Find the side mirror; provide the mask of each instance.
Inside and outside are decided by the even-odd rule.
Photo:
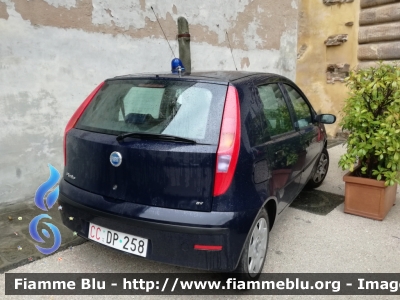
[[[317,115],[316,119],[318,123],[319,122],[325,124],[331,124],[335,123],[336,119],[336,116],[331,114],[319,114],[321,115]]]

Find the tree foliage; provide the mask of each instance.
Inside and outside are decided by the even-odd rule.
[[[349,130],[350,134],[347,143],[347,153],[340,158],[339,165],[344,170],[354,171],[354,167],[357,163],[361,165],[361,176],[385,181],[385,185],[392,185],[396,182],[400,183],[399,177],[400,163],[400,67],[381,63],[376,67],[355,71],[351,71],[346,83],[350,91],[349,97],[345,102],[343,113],[343,118],[340,124],[343,128]]]

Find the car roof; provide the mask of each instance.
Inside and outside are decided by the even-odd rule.
[[[201,71],[199,72],[193,72],[189,74],[182,73],[181,77],[184,81],[185,79],[192,80],[197,80],[217,82],[226,83],[231,82],[242,79],[246,77],[254,76],[273,77],[278,77],[285,78],[277,74],[258,72],[234,71]],[[171,79],[179,77],[177,74],[167,73],[141,73],[139,74],[132,74],[121,76],[116,77],[112,79],[126,79],[149,78],[166,78]]]

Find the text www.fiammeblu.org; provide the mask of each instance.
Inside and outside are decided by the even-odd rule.
[[[203,280],[199,281],[195,280],[181,280],[176,277],[170,291],[167,287],[169,279],[167,277],[161,286],[160,281],[151,281],[140,279],[134,279],[130,282],[124,278],[123,281],[123,289],[136,290],[140,290],[150,292],[154,290],[169,291],[173,292],[177,289],[186,290],[314,290],[328,290],[334,292],[340,292],[340,281],[318,281],[311,283],[306,280],[301,280],[297,278],[293,280],[288,279],[277,281],[272,280],[264,281],[250,281],[238,280],[235,278],[228,278],[225,282],[217,280]]]

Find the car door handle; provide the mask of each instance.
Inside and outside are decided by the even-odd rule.
[[[278,156],[283,155],[284,155],[284,150],[279,150],[275,152],[275,155],[277,156],[280,155]]]

